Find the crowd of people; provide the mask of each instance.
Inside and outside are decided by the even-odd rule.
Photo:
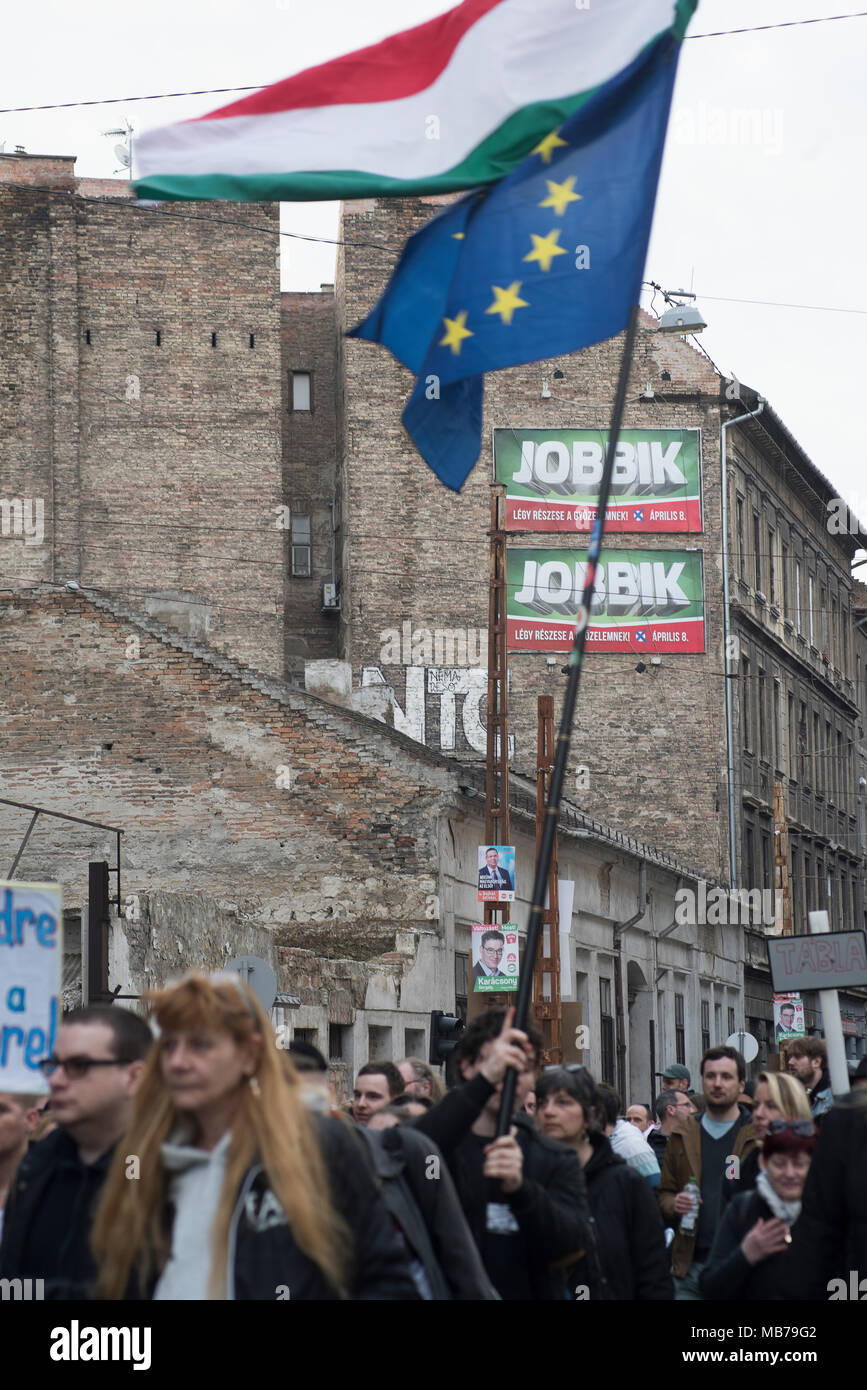
[[[787,1046],[787,1072],[766,1071],[748,1085],[743,1056],[730,1046],[711,1047],[702,1056],[697,1090],[685,1065],[673,1063],[653,1104],[623,1099],[579,1064],[541,1066],[541,1037],[531,1028],[517,1029],[511,1012],[492,1008],[473,1020],[458,1039],[448,1090],[435,1069],[419,1058],[369,1062],[356,1074],[351,1102],[337,1102],[324,1057],[308,1042],[277,1048],[269,1017],[237,974],[193,975],[149,996],[148,1020],[118,1006],[77,1009],[59,1027],[54,1054],[41,1063],[51,1095],[0,1095],[0,1279],[40,1281],[46,1299],[261,1300],[281,1299],[594,1301],[827,1299],[852,1270],[867,1269],[867,1085],[833,1100],[822,1039],[798,1037]],[[497,1135],[504,1081],[510,1067],[517,1073],[511,1124]]]

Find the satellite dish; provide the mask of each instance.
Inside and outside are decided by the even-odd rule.
[[[131,158],[129,150],[126,146],[118,144],[114,148],[114,153],[120,164],[127,169],[130,166]]]
[[[265,1011],[269,1016],[277,995],[277,977],[271,966],[260,958],[249,956],[242,956],[230,960],[224,968],[237,972],[250,988]]]
[[[742,1053],[745,1062],[750,1063],[757,1057],[759,1049],[758,1040],[751,1034],[745,1031],[732,1033],[727,1040],[727,1045],[734,1048]]]

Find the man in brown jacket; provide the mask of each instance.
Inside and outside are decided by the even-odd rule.
[[[658,1196],[665,1224],[676,1227],[692,1203],[685,1189],[691,1177],[698,1182],[701,1194],[697,1221],[692,1234],[678,1231],[674,1239],[672,1265],[676,1300],[699,1300],[698,1279],[710,1251],[720,1214],[724,1175],[737,1176],[736,1167],[757,1143],[749,1107],[739,1104],[746,1078],[745,1059],[735,1048],[717,1045],[704,1054],[700,1068],[705,1112],[679,1120],[672,1131],[666,1148]]]

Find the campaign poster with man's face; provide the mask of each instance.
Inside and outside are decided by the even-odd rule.
[[[515,846],[489,845],[480,845],[478,849],[478,900],[484,902],[512,902],[515,897]]]
[[[519,963],[517,924],[511,923],[500,925],[475,923],[472,927],[473,975],[474,979],[473,992],[480,993],[517,990],[518,985]]]
[[[775,1040],[779,1043],[792,1038],[805,1036],[806,1032],[804,1021],[803,1001],[800,995],[782,994],[773,997]]]

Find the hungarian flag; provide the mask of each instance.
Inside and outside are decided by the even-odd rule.
[[[141,135],[134,145],[137,196],[165,200],[302,201],[443,193],[497,183],[590,99],[599,95],[665,34],[681,39],[698,0],[467,0],[446,14],[366,48],[300,73],[208,114]]]

